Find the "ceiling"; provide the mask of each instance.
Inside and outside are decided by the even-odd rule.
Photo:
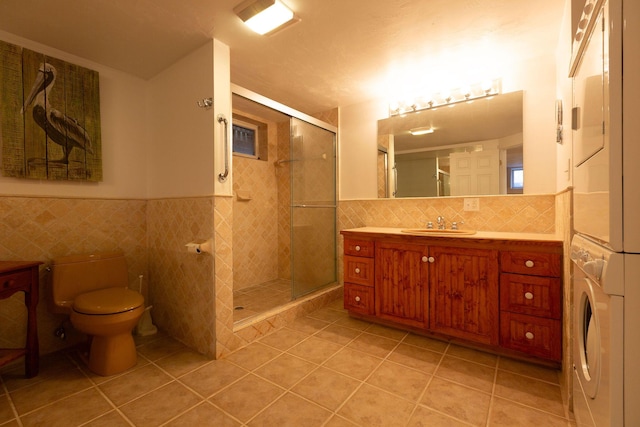
[[[466,71],[497,69],[505,62],[529,59],[555,52],[564,6],[561,0],[286,0],[302,21],[270,36],[260,36],[247,29],[232,10],[242,0],[2,0],[0,4],[0,29],[16,35],[145,79],[151,78],[213,37],[228,45],[231,53],[231,76],[234,83],[309,114],[385,96],[396,90],[412,90],[402,85],[419,80],[437,80]]]

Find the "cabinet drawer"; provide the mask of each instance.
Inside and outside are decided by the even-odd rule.
[[[345,283],[349,282],[367,286],[374,286],[374,258],[367,258],[344,255],[344,281]]]
[[[500,277],[500,309],[503,311],[560,319],[561,315],[561,284],[559,278],[541,277],[503,273]]]
[[[529,252],[516,252],[506,251],[501,253],[501,271],[504,272],[524,274],[528,275],[547,276],[560,277],[561,269],[561,254]]]
[[[22,290],[29,289],[30,284],[32,275],[31,270],[26,270],[13,273],[4,274],[0,276],[0,292],[10,292],[14,290]]]
[[[500,317],[500,343],[502,347],[523,352],[533,356],[540,357],[557,361],[561,361],[561,320],[548,319],[525,315],[506,312],[501,312]]]
[[[345,283],[344,288],[344,308],[351,311],[367,315],[371,315],[375,314],[374,299],[374,288],[371,287]]]
[[[374,241],[356,239],[346,238],[344,240],[344,254],[349,255],[363,257],[368,257],[372,258],[374,255]]]

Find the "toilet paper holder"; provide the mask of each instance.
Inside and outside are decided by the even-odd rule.
[[[204,242],[200,243],[192,242],[186,244],[187,250],[190,253],[200,254],[203,253],[212,253],[212,239],[209,239]]]

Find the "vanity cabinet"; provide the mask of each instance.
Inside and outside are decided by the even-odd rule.
[[[429,277],[430,290],[429,294],[430,316],[429,330],[479,343],[494,345],[499,345],[499,310],[498,251],[483,249],[432,246],[428,252],[432,260]]]
[[[480,233],[472,237],[442,237],[409,235],[394,229],[388,233],[376,228],[371,231],[343,230],[344,240],[344,306],[353,316],[475,346],[502,354],[530,356],[553,363],[560,363],[562,348],[562,242],[554,239],[516,240],[511,233],[505,240],[493,237],[501,233],[490,233],[490,238]]]
[[[561,255],[552,253],[539,253],[505,251],[501,255],[500,296],[500,344],[504,347],[540,357],[559,361],[561,357],[562,314],[561,301]]]
[[[377,241],[375,245],[375,313],[380,318],[401,324],[421,328],[428,328],[428,269],[429,259],[428,246],[424,245]]]

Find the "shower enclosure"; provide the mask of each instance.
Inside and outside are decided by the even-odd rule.
[[[234,276],[234,321],[243,321],[262,313],[268,312],[336,282],[336,131],[332,126],[245,90],[235,87],[233,97],[233,128],[235,151],[233,161],[234,202],[233,238]]]

